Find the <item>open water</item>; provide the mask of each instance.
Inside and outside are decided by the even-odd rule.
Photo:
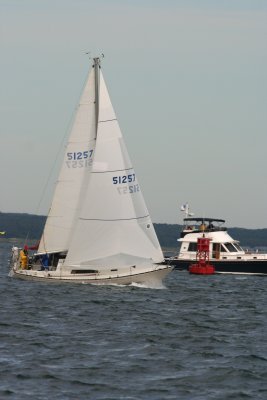
[[[267,318],[266,277],[219,275],[202,277],[190,275],[186,272],[173,271],[166,281],[166,289],[153,289],[138,287],[100,286],[65,284],[49,284],[26,282],[8,277],[8,261],[10,244],[0,243],[0,399],[25,400],[73,400],[109,400],[232,399],[267,399]]]

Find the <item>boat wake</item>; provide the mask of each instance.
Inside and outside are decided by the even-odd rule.
[[[158,283],[158,282],[154,284],[152,283],[147,284],[135,283],[134,282],[130,285],[128,285],[128,286],[140,288],[151,289],[166,289],[166,286],[162,283]]]
[[[157,289],[155,290],[162,289],[167,289],[167,288],[164,284],[159,282],[154,282],[156,283],[151,282],[144,284],[145,283],[140,283],[132,282],[131,284],[127,284],[109,283],[89,283],[85,282],[82,284],[89,284],[95,286],[109,286],[127,288],[131,287],[145,289]]]

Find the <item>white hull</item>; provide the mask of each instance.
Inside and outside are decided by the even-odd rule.
[[[135,274],[125,275],[103,276],[95,274],[80,274],[80,276],[75,276],[68,274],[61,274],[56,271],[47,271],[25,270],[13,268],[11,269],[10,276],[21,279],[27,280],[59,283],[61,282],[86,284],[111,285],[116,284],[125,285],[129,285],[134,283],[146,285],[150,287],[157,287],[162,284],[162,282],[168,273],[172,271],[173,267],[165,265],[161,265],[152,270],[148,270],[141,273]]]

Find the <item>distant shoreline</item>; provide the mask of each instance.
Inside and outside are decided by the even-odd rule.
[[[0,212],[0,230],[7,233],[4,235],[0,235],[0,241],[7,241],[10,243],[15,243],[20,242],[25,243],[26,239],[29,244],[34,244],[40,240],[46,220],[45,216],[22,213],[6,213]],[[260,251],[267,248],[267,228],[256,229],[238,228],[227,228],[230,235],[240,242],[241,246],[245,249],[257,249]],[[180,236],[182,225],[177,224],[157,223],[153,223],[156,232],[161,246],[164,249],[178,249],[179,245],[177,240]]]

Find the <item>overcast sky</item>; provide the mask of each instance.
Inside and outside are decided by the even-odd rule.
[[[105,53],[102,69],[118,119],[153,222],[181,223],[183,217],[179,206],[188,201],[195,215],[227,219],[227,225],[249,228],[267,228],[267,0],[30,0],[0,0],[0,43],[1,59],[0,122],[1,147],[0,152],[0,172],[1,184],[0,211],[47,214],[57,173],[50,174],[65,137],[91,62],[85,53],[90,51],[92,56]]]

